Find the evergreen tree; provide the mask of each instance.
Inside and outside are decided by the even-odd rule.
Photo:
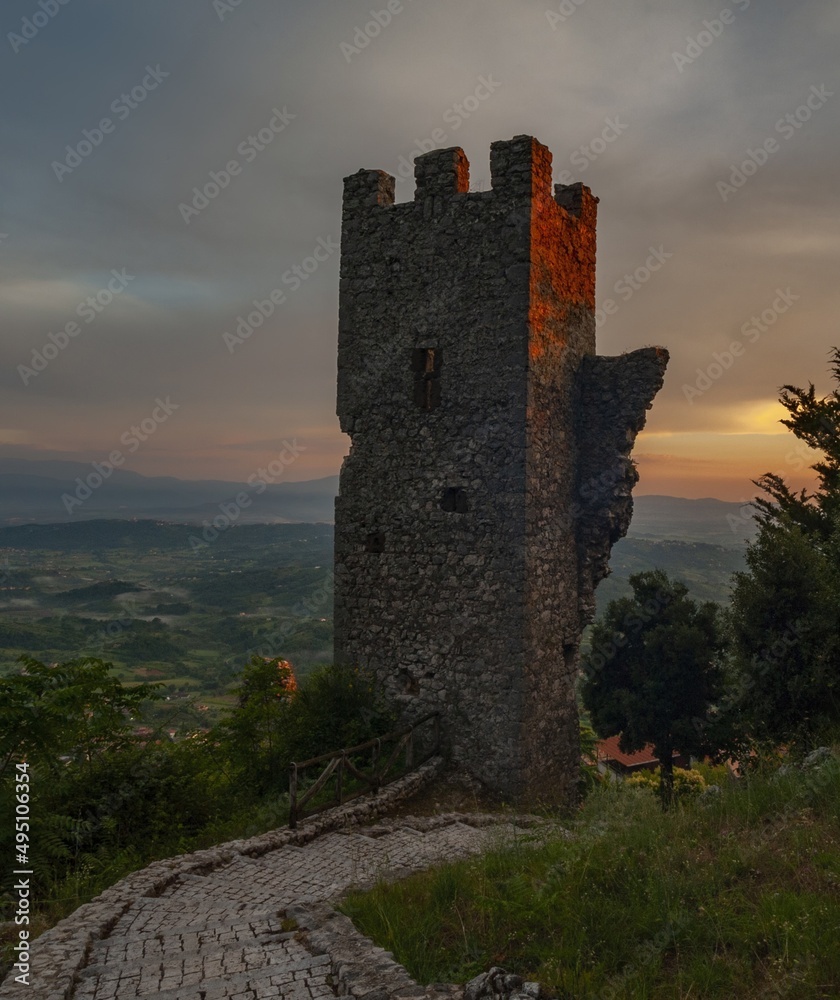
[[[688,597],[686,585],[670,579],[662,570],[634,574],[630,579],[634,597],[612,601],[593,630],[590,652],[583,658],[584,682],[581,696],[600,737],[620,735],[620,748],[629,754],[651,743],[660,762],[660,793],[664,809],[673,801],[673,753],[698,754],[717,748],[710,745],[708,730],[710,709],[720,694],[722,673],[719,662],[720,642],[717,627],[717,605],[710,603],[699,605]]]
[[[755,501],[760,532],[747,553],[748,572],[736,574],[729,623],[731,632],[733,689],[727,705],[731,728],[746,731],[753,739],[777,745],[785,742],[793,751],[807,752],[821,734],[840,722],[840,486],[840,350],[833,349],[831,365],[837,388],[823,399],[817,396],[813,383],[806,389],[785,385],[779,398],[790,416],[782,421],[800,440],[823,454],[812,467],[818,476],[816,490],[793,492],[780,475],[767,474],[755,482],[767,494]]]

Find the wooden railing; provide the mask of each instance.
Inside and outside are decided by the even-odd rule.
[[[420,766],[437,753],[440,747],[440,714],[432,711],[407,727],[355,746],[291,764],[289,777],[290,805],[289,827],[295,830],[299,820],[352,800],[365,793],[377,794],[382,787]],[[321,766],[321,772],[306,788],[302,790],[302,772]],[[431,741],[423,746],[417,736],[418,730],[431,726]],[[334,784],[333,795],[320,795],[332,780]],[[394,743],[393,749],[387,756],[383,754],[383,746]],[[305,811],[305,807],[316,798],[319,803]],[[370,759],[367,769],[363,761],[367,755]],[[401,757],[403,766],[397,766]]]

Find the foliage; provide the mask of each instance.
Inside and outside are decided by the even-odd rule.
[[[235,691],[238,703],[231,715],[218,726],[213,735],[220,740],[235,770],[237,779],[248,782],[259,796],[282,784],[288,762],[287,749],[289,704],[297,690],[297,683],[290,663],[280,658],[266,658],[254,655],[243,670],[240,682]]]
[[[819,546],[828,545],[836,537],[840,520],[840,348],[833,348],[831,368],[837,387],[827,397],[819,398],[812,383],[806,390],[788,384],[782,387],[780,401],[790,416],[780,421],[810,448],[822,453],[822,457],[812,466],[818,477],[817,489],[812,493],[804,490],[794,493],[779,475],[765,474],[757,483],[769,496],[755,500],[762,524],[775,524],[783,528],[790,524],[796,525]]]
[[[555,997],[667,1000],[674,997],[702,997],[706,1000],[764,1000],[769,996],[826,998],[840,995],[840,954],[835,946],[840,934],[840,762],[836,758],[811,775],[796,773],[770,779],[758,775],[723,785],[720,794],[703,804],[687,797],[664,813],[650,794],[611,783],[590,794],[570,832],[546,838],[509,834],[480,857],[447,865],[348,898],[342,906],[363,933],[391,952],[419,982],[463,982],[495,965],[541,984]]]
[[[397,712],[387,703],[373,677],[356,667],[341,665],[328,665],[317,669],[308,677],[291,703],[287,721],[289,729],[286,750],[289,760],[299,761],[331,751],[356,745],[374,737],[383,735],[396,726]]]
[[[790,417],[782,421],[803,443],[823,453],[813,466],[819,482],[815,491],[794,493],[779,475],[767,474],[756,482],[767,495],[756,500],[760,533],[747,552],[748,571],[736,575],[729,621],[732,649],[732,691],[727,707],[731,729],[747,731],[755,740],[771,745],[784,743],[796,753],[807,753],[824,734],[840,721],[840,350],[834,349],[832,366],[837,388],[825,398],[817,397],[813,383],[806,389],[784,385],[780,399]]]
[[[144,707],[160,696],[157,684],[124,685],[113,676],[110,663],[87,658],[50,666],[28,658],[22,671],[0,680],[0,751],[9,767],[0,776],[0,810],[13,816],[14,764],[25,758],[30,763],[33,867],[32,902],[36,928],[42,929],[132,870],[152,861],[276,827],[288,821],[288,797],[285,786],[290,761],[348,745],[385,732],[395,722],[372,682],[357,669],[326,667],[314,673],[298,688],[291,666],[285,659],[252,657],[242,670],[229,720],[206,733],[196,732],[176,743],[149,728],[136,732]],[[0,837],[0,854],[12,857],[14,832],[4,823]],[[0,874],[0,911],[7,910],[13,876]]]
[[[707,786],[715,784],[721,786],[735,779],[726,763],[714,763],[707,759],[707,760],[693,762],[691,769],[702,776]]]
[[[579,724],[581,759],[579,786],[580,794],[585,794],[604,780],[598,769],[597,762],[597,751],[598,737],[587,717],[581,717]]]
[[[124,746],[130,739],[131,721],[140,715],[144,704],[160,695],[158,684],[142,684],[129,688],[111,675],[111,665],[99,659],[87,657],[49,666],[29,657],[22,657],[24,670],[12,676],[0,679],[0,780],[17,760],[27,760],[56,773],[62,765],[62,758],[92,762],[97,754]]]
[[[748,734],[752,740],[769,747],[785,743],[798,752],[807,753],[818,738],[840,718],[840,646],[838,633],[840,610],[835,567],[815,548],[798,525],[777,523],[763,525],[747,556],[749,572],[737,575],[729,615],[731,675],[725,718],[732,735]]]
[[[603,737],[621,734],[620,747],[625,752],[634,752],[651,743],[661,763],[661,792],[663,808],[671,802],[673,786],[673,751],[697,755],[709,750],[708,726],[710,709],[718,696],[722,675],[718,660],[721,644],[717,629],[717,606],[711,603],[699,605],[687,597],[686,585],[671,580],[660,570],[631,576],[633,597],[610,602],[602,619],[593,628],[591,648],[583,658],[584,681],[581,695],[597,732]]]
[[[707,786],[703,775],[694,769],[686,769],[675,767],[673,771],[673,790],[676,800],[698,796]],[[658,769],[654,770],[642,770],[638,771],[626,779],[624,785],[630,788],[643,788],[658,791],[661,784],[661,777]]]

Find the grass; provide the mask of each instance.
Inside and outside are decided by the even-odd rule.
[[[481,857],[437,868],[400,882],[348,897],[342,907],[364,933],[392,952],[419,982],[463,982],[496,964],[540,983],[558,998],[727,1000],[778,997],[807,1000],[840,996],[840,762],[836,758],[818,772],[752,777],[723,788],[720,796],[710,801],[691,800],[665,815],[651,791],[612,786],[593,792],[570,827],[572,838],[556,836],[541,843],[525,837],[497,845]]]

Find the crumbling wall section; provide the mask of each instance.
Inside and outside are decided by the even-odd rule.
[[[646,348],[616,357],[591,356],[584,359],[578,374],[578,409],[577,430],[580,460],[575,503],[579,568],[579,603],[581,620],[584,625],[591,621],[595,612],[595,587],[609,572],[608,562],[612,546],[628,532],[633,510],[632,491],[639,477],[630,455],[637,436],[645,425],[647,412],[663,383],[669,356],[664,348]]]

